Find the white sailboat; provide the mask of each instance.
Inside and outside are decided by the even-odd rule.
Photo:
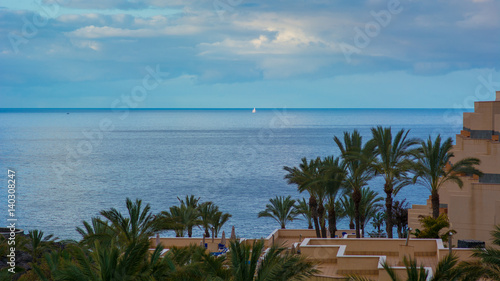
[[[253,107],[252,113],[255,113],[256,111],[255,107],[254,109]]]

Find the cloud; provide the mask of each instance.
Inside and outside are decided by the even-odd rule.
[[[145,1],[117,0],[43,0],[43,4],[58,5],[65,7],[81,9],[125,9],[123,10],[132,9],[136,9],[147,8],[148,6]]]
[[[27,36],[25,32],[43,12],[40,7],[30,10],[0,9],[0,55],[0,65],[9,72],[0,76],[0,84],[23,89],[24,85],[61,87],[62,83],[80,82],[93,84],[132,79],[142,75],[146,65],[160,65],[173,77],[188,77],[198,85],[212,85],[246,83],[275,80],[283,81],[324,79],[346,75],[366,75],[390,72],[402,72],[418,76],[433,76],[473,69],[496,69],[500,38],[494,35],[500,26],[497,14],[499,1],[456,0],[452,3],[444,1],[401,1],[402,12],[392,15],[388,24],[381,27],[375,35],[366,35],[366,26],[378,23],[373,14],[387,10],[388,1],[380,0],[340,2],[324,0],[298,1],[282,0],[252,2],[219,0],[227,6],[218,7],[211,1],[171,1],[149,0],[140,1],[62,0],[46,0],[47,5],[60,5],[58,16],[48,18],[45,25],[35,25],[37,31]],[[358,49],[347,62],[341,44],[348,44]],[[360,31],[370,40],[363,48],[355,43]],[[14,35],[24,40],[15,52],[10,40]],[[146,10],[154,15],[140,14]],[[179,12],[170,13],[173,7]]]
[[[127,29],[110,27],[108,26],[98,27],[91,25],[66,33],[69,37],[90,38],[98,38],[121,37],[135,38],[148,37],[153,37],[173,35],[185,35],[194,34],[198,33],[202,31],[202,27],[186,26],[177,26],[165,27],[157,29]]]

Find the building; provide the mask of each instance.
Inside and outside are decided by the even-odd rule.
[[[500,132],[500,91],[496,91],[496,101],[475,102],[474,111],[463,115],[463,129],[460,134],[456,135],[456,143],[453,148],[454,157],[455,161],[468,157],[474,157],[482,160],[479,169],[485,174],[481,177],[461,176],[464,183],[462,189],[452,182],[447,182],[440,190],[440,211],[446,213],[449,217],[451,228],[457,231],[455,239],[468,240],[468,239],[484,241],[488,246],[491,238],[490,232],[494,229],[495,225],[500,224],[500,144],[499,140]],[[432,214],[430,198],[425,205],[413,205],[409,212],[409,226],[413,229],[420,228],[418,217],[422,215],[427,216]]]
[[[277,229],[264,239],[266,248],[272,246],[273,244],[288,248],[290,251],[298,253],[318,263],[317,269],[321,272],[308,280],[313,281],[325,281],[344,280],[349,275],[354,275],[380,281],[391,281],[390,277],[382,266],[384,262],[391,266],[399,277],[406,278],[406,269],[403,264],[403,258],[410,258],[417,261],[431,276],[439,260],[449,253],[449,249],[445,247],[440,239],[408,239],[374,238],[355,238],[354,230],[338,230],[336,235],[343,238],[316,238],[315,230],[305,229]],[[203,245],[203,238],[150,238],[152,252],[158,243],[168,249],[174,246],[183,247],[190,245]],[[453,248],[453,253],[458,256],[460,260],[469,260],[473,249],[461,249]],[[209,252],[217,251],[217,244],[223,242],[219,239],[206,239],[205,244]],[[248,239],[242,238],[239,242],[251,245],[259,239]]]

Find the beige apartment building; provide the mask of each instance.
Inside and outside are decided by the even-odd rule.
[[[455,161],[467,157],[479,158],[481,162],[479,168],[484,174],[481,178],[468,176],[462,176],[464,184],[461,190],[455,183],[447,182],[440,190],[440,207],[441,212],[447,213],[450,220],[451,228],[458,231],[453,240],[480,240],[489,244],[491,237],[490,233],[496,224],[500,224],[500,144],[499,140],[500,130],[500,91],[496,91],[496,101],[475,102],[474,111],[463,115],[463,129],[460,134],[456,135],[456,143],[453,148],[454,157]],[[432,215],[430,198],[425,205],[413,205],[409,212],[409,225],[412,229],[421,228],[418,219],[419,215]]]

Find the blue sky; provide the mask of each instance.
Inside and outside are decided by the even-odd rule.
[[[340,1],[324,0],[253,1],[241,0],[170,1],[156,0],[40,0],[34,1],[2,0],[0,7],[0,108],[47,108],[74,107],[107,108],[121,106],[152,108],[250,108],[277,107],[300,108],[452,108],[471,107],[474,100],[493,100],[495,90],[500,90],[500,0],[461,0],[447,1],[397,0]]]

